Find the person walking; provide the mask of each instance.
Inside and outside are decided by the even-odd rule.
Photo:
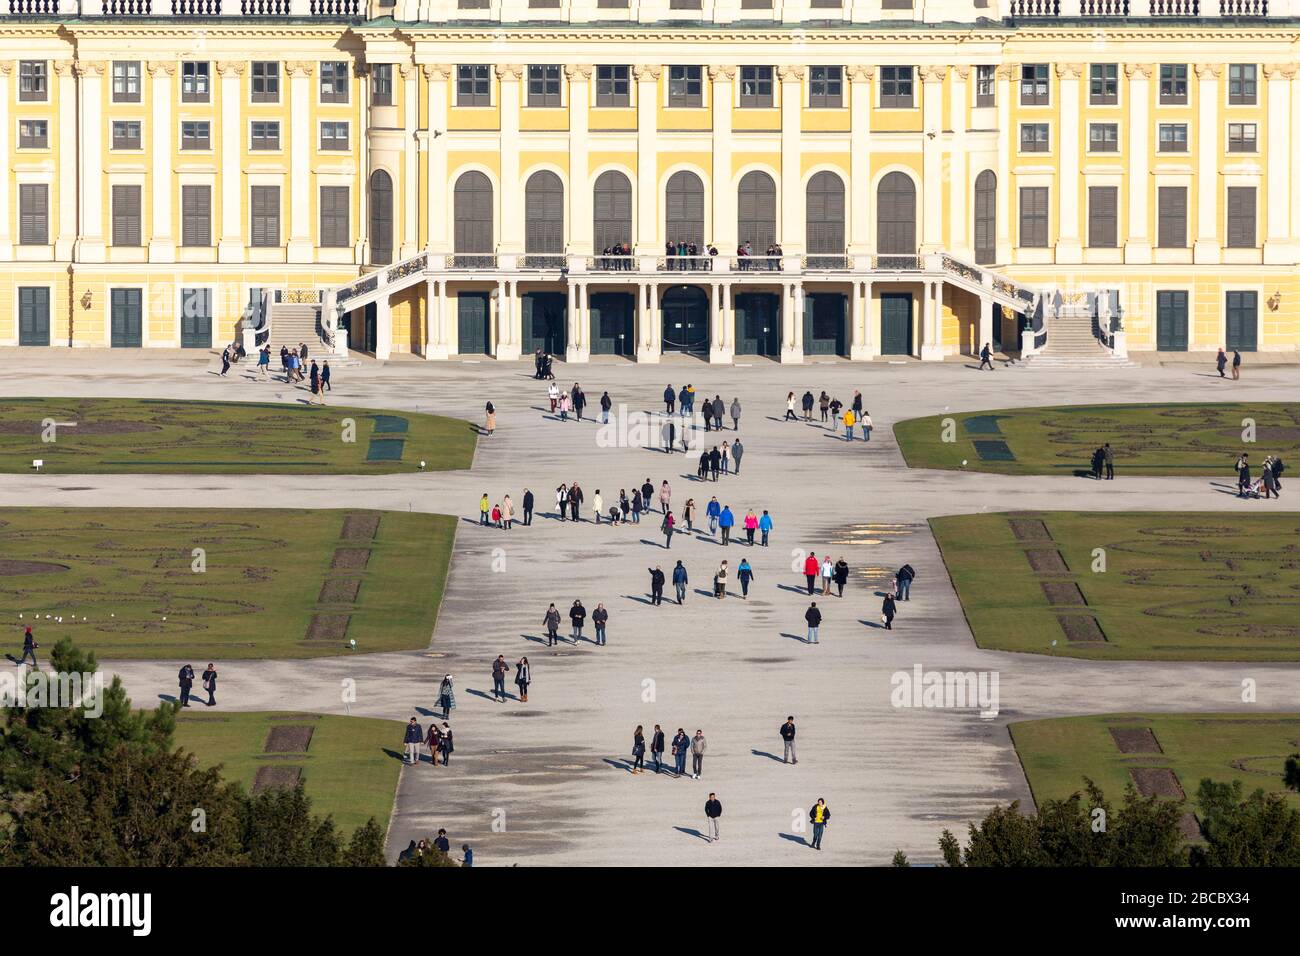
[[[512,528],[514,517],[514,508],[512,500],[509,494],[503,497],[501,508],[501,515],[503,526],[507,531]]]
[[[719,395],[716,394],[712,404],[714,423],[716,430],[721,431],[723,428],[723,419],[726,412],[726,405]]]
[[[734,397],[730,407],[730,413],[733,423],[733,430],[738,432],[739,428],[739,420],[741,416],[742,410],[738,397]]]
[[[1239,379],[1242,360],[1239,350],[1235,348],[1233,349],[1232,368],[1232,378],[1234,381]]]
[[[321,387],[319,368],[315,360],[312,360],[309,375],[309,389],[311,397],[311,402],[314,403],[318,400],[323,406],[323,390]]]
[[[231,349],[228,345],[223,351],[221,357],[222,366],[221,368],[220,377],[225,377],[231,365],[230,354]]]
[[[569,612],[572,628],[572,639],[575,644],[582,639],[582,630],[587,614],[585,607],[581,604],[580,600],[575,600]]]
[[[454,742],[453,733],[448,723],[444,720],[441,733],[440,745],[443,767],[449,766],[450,756],[454,751]]]
[[[670,419],[666,419],[663,423],[661,429],[661,439],[663,443],[665,453],[672,454],[674,450],[674,446],[676,442],[676,424]]]
[[[1244,453],[1239,456],[1235,466],[1238,476],[1238,497],[1249,497],[1251,485],[1249,458],[1247,453]]]
[[[810,552],[804,563],[804,573],[806,580],[807,594],[811,596],[814,593],[815,583],[820,571],[820,563],[816,556],[815,552]]]
[[[886,593],[882,603],[882,620],[886,630],[892,630],[892,621],[896,613],[896,606],[894,597],[892,593]]]
[[[530,665],[526,656],[519,659],[514,666],[516,672],[514,681],[517,686],[519,695],[522,702],[528,702],[528,690],[531,683],[531,674]]]
[[[678,604],[683,605],[686,594],[688,582],[688,574],[681,560],[677,560],[672,572],[672,582],[675,588],[676,598]]]
[[[15,664],[20,667],[30,658],[33,668],[39,667],[34,650],[41,645],[35,643],[32,627],[27,625],[24,632],[22,657]]]
[[[826,391],[822,390],[818,399],[818,405],[822,424],[828,423],[829,415],[830,398]]]
[[[986,367],[990,370],[995,370],[991,360],[991,351],[990,344],[986,342],[983,346],[980,352],[980,364],[977,370],[982,370]]]
[[[1114,480],[1114,450],[1108,441],[1103,447],[1103,457],[1105,468],[1105,476],[1106,480]]]
[[[722,814],[722,806],[715,793],[711,792],[705,805],[706,827],[706,840],[711,843],[717,842],[720,838],[720,818]]]
[[[218,674],[214,663],[210,662],[201,676],[202,687],[207,691],[208,697],[207,706],[216,706],[215,693],[217,684]]]
[[[836,585],[839,597],[843,598],[843,592],[848,580],[849,570],[849,565],[842,556],[835,564],[833,570],[833,580]]]
[[[559,612],[554,603],[551,603],[545,613],[543,623],[547,630],[548,646],[552,647],[556,645],[558,640],[558,629],[561,620]]]
[[[783,421],[794,420],[798,421],[795,411],[795,399],[793,391],[788,393],[786,403],[787,407]]]
[[[843,408],[843,403],[835,396],[830,403],[830,409],[832,430],[837,429],[839,425],[841,412]]]
[[[533,493],[529,489],[525,488],[522,500],[523,516],[523,525],[527,527],[531,525],[535,501]]]
[[[640,490],[634,488],[631,506],[632,522],[639,525],[641,514],[645,507]]]
[[[609,395],[608,391],[604,391],[599,402],[601,410],[602,420],[602,424],[608,424],[610,411],[612,407],[612,400]]]
[[[1227,365],[1228,360],[1225,352],[1223,348],[1219,347],[1216,356],[1215,362],[1218,374],[1221,379],[1226,378],[1225,370]]]
[[[779,733],[783,741],[783,764],[798,764],[795,742],[796,734],[796,727],[793,715],[788,715],[786,722],[779,728]]]
[[[491,506],[488,494],[484,492],[479,500],[480,526],[490,526],[490,512]]]
[[[601,518],[603,510],[603,500],[600,489],[596,489],[593,496],[592,503],[594,515],[594,523],[599,526]]]
[[[719,480],[722,456],[717,446],[714,446],[709,453],[709,469],[711,478],[715,482]]]
[[[503,655],[499,655],[493,662],[492,667],[493,689],[493,698],[498,702],[504,702],[507,698],[505,686],[505,681],[509,666],[505,660]]]
[[[436,720],[430,724],[425,740],[425,743],[429,750],[431,762],[434,767],[439,764],[439,755],[441,747],[441,730]]]
[[[664,389],[663,398],[665,405],[665,410],[667,415],[672,415],[674,412],[674,408],[676,397],[676,393],[673,386],[669,385]]]
[[[693,532],[693,522],[696,510],[696,506],[693,498],[688,498],[684,505],[682,514],[687,527],[688,532]]]
[[[811,848],[820,851],[823,837],[830,818],[830,812],[824,798],[818,798],[817,804],[810,810],[809,819],[813,829]]]
[[[754,572],[747,558],[742,558],[737,570],[737,576],[742,589],[742,597],[746,599],[750,582],[754,579]]]
[[[709,532],[711,536],[716,534],[722,509],[720,504],[714,495],[710,500],[706,508],[706,515],[708,522]]]
[[[702,774],[702,767],[707,748],[707,742],[702,730],[698,728],[691,740],[692,770],[692,779],[699,779]]]
[[[910,564],[904,564],[896,573],[898,585],[897,600],[910,601],[910,588],[915,576],[915,571]]]
[[[451,712],[456,707],[454,691],[454,682],[452,674],[445,674],[440,684],[438,702],[443,712],[443,720],[448,721]]]
[[[178,675],[179,692],[180,702],[182,707],[189,707],[190,692],[194,681],[195,674],[192,666],[187,663],[180,668]]]
[[[557,400],[560,420],[567,423],[568,419],[568,414],[571,409],[571,398],[568,392],[558,393]]]
[[[637,725],[634,731],[634,736],[631,754],[633,758],[630,773],[635,774],[644,773],[644,757],[646,749],[646,744],[642,725]]]
[[[405,730],[404,742],[406,751],[403,763],[410,765],[419,764],[419,749],[424,741],[424,734],[416,718],[412,715]]]
[[[652,503],[654,498],[655,490],[653,485],[647,476],[640,490],[642,497],[644,511],[649,512],[652,508]]]
[[[553,380],[548,386],[547,391],[551,414],[555,414],[560,396],[558,386]]]
[[[580,508],[584,499],[584,495],[579,485],[575,480],[570,486],[569,491],[570,519],[575,522],[580,522]]]
[[[690,746],[690,739],[686,734],[683,728],[679,727],[671,742],[672,752],[674,759],[674,772],[678,778],[686,776],[686,761]]]
[[[327,391],[332,392],[331,377],[331,370],[327,359],[322,362],[321,374],[322,394],[322,405],[323,403],[323,393]]]
[[[761,546],[767,547],[769,543],[769,535],[773,526],[773,522],[768,511],[765,509],[759,519],[758,525],[761,536]]]
[[[858,418],[858,422],[863,434],[863,440],[869,442],[873,424],[871,417],[868,412],[864,410]]]
[[[709,452],[706,450],[701,452],[697,468],[697,480],[704,481],[708,480],[709,464]]]
[[[720,565],[714,576],[714,588],[715,598],[720,599],[725,599],[727,582],[728,568],[728,562],[724,560]]]
[[[665,736],[659,724],[655,724],[650,743],[651,760],[653,765],[654,773],[657,775],[661,772],[663,755],[665,750]]]
[[[822,619],[821,613],[814,600],[805,613],[805,619],[808,628],[807,635],[807,643],[812,644],[819,644],[819,630]]]
[[[829,596],[834,574],[834,565],[827,553],[823,559],[820,568],[820,572],[822,580],[822,596]]]
[[[750,507],[743,520],[743,525],[746,536],[746,544],[752,547],[754,543],[754,539],[758,526],[758,517]]]
[[[728,505],[723,507],[718,519],[719,527],[721,528],[723,545],[729,545],[731,530],[735,523],[735,518]]]
[[[661,523],[661,531],[665,536],[665,548],[670,550],[672,537],[675,530],[675,524],[676,520],[670,509],[664,513]]]
[[[731,445],[731,455],[733,467],[733,473],[738,476],[740,471],[741,461],[744,451],[742,443],[738,436]]]
[[[270,358],[270,346],[260,349],[258,355],[258,377],[264,379],[268,377]]]
[[[670,510],[671,492],[669,483],[666,479],[661,482],[659,493],[659,500],[662,512],[666,513]]]
[[[490,437],[494,433],[496,421],[496,412],[492,401],[487,401],[485,407],[485,429],[486,435]]]
[[[582,422],[582,413],[587,401],[584,391],[580,388],[579,384],[575,382],[571,396],[574,413],[578,422]]]
[[[651,576],[650,585],[652,606],[660,606],[662,603],[665,577],[659,565],[651,569],[647,569]]]
[[[598,603],[597,607],[592,614],[592,620],[595,628],[596,646],[605,646],[606,642],[606,629],[608,618],[608,612],[603,603]]]
[[[721,446],[720,455],[721,473],[725,475],[729,474],[730,458],[730,446],[728,442],[724,441]]]

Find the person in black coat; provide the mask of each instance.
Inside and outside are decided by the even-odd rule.
[[[832,578],[838,589],[838,596],[842,598],[844,588],[847,583],[849,572],[849,564],[842,558],[835,563],[833,569]]]
[[[892,594],[886,594],[882,604],[882,616],[885,628],[892,631],[892,621],[896,613],[896,607],[894,598]]]
[[[710,473],[713,481],[717,481],[719,476],[721,465],[721,453],[716,446],[709,452],[709,461]]]
[[[534,496],[530,489],[525,488],[522,500],[523,516],[523,525],[528,527],[531,523],[534,506]]]
[[[651,601],[652,605],[657,606],[662,605],[665,576],[660,567],[656,567],[648,570],[651,576]]]
[[[711,792],[705,806],[706,824],[708,828],[708,832],[705,837],[708,842],[715,842],[720,838],[719,821],[722,814],[722,806],[715,793]]]
[[[647,477],[640,490],[642,495],[643,509],[647,512],[651,510],[655,492],[654,487],[649,478]]]
[[[194,671],[191,665],[187,664],[182,666],[178,674],[178,679],[180,694],[180,702],[182,707],[188,707],[190,694],[194,679]]]
[[[39,646],[34,640],[32,629],[29,624],[25,629],[23,644],[23,653],[21,658],[16,662],[16,666],[21,666],[30,657],[33,668],[38,666],[35,653],[35,649]]]
[[[662,759],[665,749],[665,736],[660,726],[656,724],[654,730],[651,740],[650,747],[654,771],[656,774],[660,773],[662,763]]]
[[[697,478],[702,481],[707,480],[710,463],[710,456],[708,451],[703,451],[700,456],[697,474]]]
[[[666,414],[670,415],[674,413],[674,409],[676,398],[676,393],[673,386],[669,385],[664,389],[663,398],[666,408]]]
[[[582,637],[582,630],[587,614],[585,607],[581,604],[580,600],[575,600],[569,613],[573,630],[573,640],[576,644]]]
[[[822,617],[821,613],[817,607],[816,602],[812,602],[805,614],[805,619],[808,626],[808,643],[813,644],[819,643],[819,628],[822,621]]]
[[[218,674],[214,663],[210,662],[201,676],[203,687],[208,691],[208,697],[207,706],[215,706],[215,693]]]

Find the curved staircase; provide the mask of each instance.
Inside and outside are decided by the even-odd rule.
[[[1091,309],[1084,307],[1067,307],[1062,308],[1059,314],[1051,315],[1046,321],[1047,336],[1044,347],[1031,353],[1013,367],[1032,369],[1076,370],[1138,367],[1137,363],[1119,355],[1102,343],[1094,332],[1094,318]]]

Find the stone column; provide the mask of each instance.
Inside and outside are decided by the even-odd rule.
[[[1060,263],[1082,263],[1082,246],[1080,227],[1080,152],[1086,139],[1081,130],[1080,113],[1080,77],[1086,66],[1080,63],[1058,63],[1055,68],[1058,79],[1059,113],[1060,118],[1056,144],[1060,162],[1059,215],[1059,230],[1055,251],[1055,262]]]
[[[781,163],[780,202],[781,214],[778,230],[779,240],[786,255],[801,256],[805,249],[805,223],[801,167],[802,147],[801,122],[803,87],[805,68],[801,66],[780,67],[781,117]]]
[[[997,161],[996,204],[996,261],[1002,264],[1010,264],[1012,255],[1011,230],[1012,205],[1011,198],[1013,187],[1010,168],[1017,135],[1010,125],[1010,80],[1016,64],[1002,64],[996,68],[996,100],[999,138]]]
[[[589,328],[590,323],[589,302],[589,289],[585,283],[570,283],[568,287],[569,315],[568,327],[569,331],[566,346],[566,362],[586,362],[590,360]]]
[[[392,332],[392,321],[391,304],[388,296],[385,294],[380,296],[376,302],[376,347],[375,356],[377,360],[384,361],[388,360],[391,354]]]
[[[1128,149],[1128,186],[1129,194],[1128,237],[1124,249],[1124,262],[1143,264],[1152,262],[1152,247],[1149,235],[1150,200],[1149,165],[1149,91],[1152,68],[1149,64],[1126,64],[1125,69],[1129,84]]]
[[[871,329],[871,302],[872,282],[868,281],[854,281],[853,286],[850,345],[850,359],[856,361],[870,360],[878,354],[879,348]]]
[[[1197,197],[1196,232],[1193,247],[1193,262],[1211,264],[1220,262],[1220,243],[1218,239],[1217,198],[1222,189],[1219,174],[1219,118],[1218,104],[1219,83],[1223,70],[1222,64],[1195,64],[1197,80]],[[1189,332],[1193,330],[1194,323],[1189,323]]]
[[[245,256],[243,233],[242,207],[243,177],[241,167],[241,158],[244,135],[241,114],[242,99],[241,78],[248,66],[244,61],[222,61],[215,64],[219,75],[221,129],[227,133],[221,137],[220,192],[221,223],[218,246],[218,261],[225,263],[243,262]],[[235,135],[230,135],[230,131],[237,131]]]
[[[991,297],[986,295],[980,295],[980,311],[978,333],[979,340],[976,344],[976,353],[987,343],[991,344],[993,336],[993,301]]]
[[[520,81],[524,67],[518,64],[498,64],[495,71],[499,81],[499,112],[500,118],[499,141],[501,201],[499,237],[497,241],[499,253],[514,255],[524,252],[523,210],[524,185],[520,180],[520,143],[519,126],[521,99]]]
[[[801,281],[787,284],[782,306],[782,318],[783,330],[780,362],[790,364],[801,364],[805,361],[803,331],[804,307],[804,290]]]
[[[315,245],[312,232],[310,191],[313,178],[310,165],[314,136],[311,119],[312,85],[317,65],[310,61],[290,61],[285,66],[290,78],[291,131],[290,142],[291,173],[287,180],[288,190],[287,204],[290,210],[290,229],[287,247],[287,262],[308,263],[314,260]],[[222,140],[231,133],[228,127]]]
[[[78,205],[74,197],[78,194],[78,149],[59,149],[58,156],[59,193],[58,229],[55,240],[55,260],[67,261],[72,258],[78,235]],[[78,118],[77,101],[77,85],[71,60],[55,61],[52,67],[59,89],[59,114],[56,128],[51,130],[65,143],[74,143],[77,139]],[[4,246],[7,224],[0,228],[0,249]],[[0,208],[8,208],[8,200],[0,200]],[[0,260],[4,257],[0,251]]]
[[[922,204],[922,233],[919,251],[923,254],[937,252],[943,248],[943,209],[941,188],[943,179],[940,136],[943,128],[943,84],[947,71],[946,66],[926,66],[921,68],[923,127],[922,145],[923,161],[923,179],[918,198]]]
[[[419,73],[414,65],[403,64],[397,67],[404,82],[403,173],[398,194],[400,201],[394,203],[400,210],[402,229],[400,246],[395,257],[399,262],[415,255],[419,247],[418,227],[420,198],[419,193],[418,157],[416,133],[419,127]]]
[[[704,236],[705,243],[712,241],[719,249],[720,257],[733,255],[738,244],[736,207],[737,197],[732,182],[732,107],[736,66],[710,66],[712,117],[712,223],[711,236]]]
[[[432,256],[438,256],[450,252],[452,247],[451,235],[452,217],[448,204],[449,185],[447,171],[446,143],[448,108],[448,81],[454,68],[446,64],[425,64],[423,69],[428,91],[428,140],[426,197],[428,230],[427,244]]]
[[[105,258],[105,243],[103,225],[103,191],[102,148],[104,123],[102,112],[102,86],[105,64],[100,62],[79,61],[76,66],[80,79],[79,112],[80,132],[77,149],[81,159],[80,201],[81,232],[75,252],[76,259],[81,262],[102,262]]]
[[[172,139],[174,126],[171,102],[172,83],[177,67],[175,61],[149,61],[146,66],[151,78],[151,126],[152,154],[151,158],[152,214],[149,233],[148,254],[150,262],[174,263],[176,245],[172,230],[172,191],[174,187],[171,161],[173,144]]]
[[[593,253],[594,233],[592,206],[593,199],[589,165],[589,111],[591,78],[594,68],[591,64],[565,66],[568,83],[569,107],[569,168],[568,172],[569,226],[569,253],[580,256],[588,256]]]
[[[658,241],[657,128],[658,84],[663,69],[657,65],[642,65],[635,68],[637,83],[637,134],[636,231],[635,252],[639,255],[660,255],[663,250]]]
[[[849,231],[847,251],[850,255],[865,256],[872,254],[871,231],[871,215],[874,205],[871,189],[871,157],[872,143],[870,120],[874,81],[876,68],[872,66],[855,66],[849,69],[851,125],[850,148],[851,177],[849,185]]]
[[[949,247],[960,256],[973,258],[967,212],[973,206],[973,195],[967,187],[969,159],[965,144],[967,124],[968,88],[967,83],[971,70],[970,65],[958,65],[953,68],[950,96],[950,113],[949,124],[952,134],[948,158],[950,185],[949,224]]]
[[[638,298],[636,357],[638,363],[653,364],[659,363],[661,356],[661,322],[658,305],[658,287],[652,283],[642,283],[637,286]]]
[[[1300,130],[1290,129],[1291,111],[1291,82],[1298,72],[1295,63],[1264,64],[1263,71],[1267,86],[1267,155],[1268,189],[1266,196],[1266,229],[1263,250],[1265,264],[1293,264],[1296,260],[1296,251],[1290,244],[1291,225],[1289,221],[1291,203],[1290,190],[1294,187],[1291,181],[1295,174],[1295,137],[1300,134]]]
[[[925,361],[938,361],[943,359],[942,330],[943,318],[942,314],[943,298],[943,281],[935,281],[926,283],[925,307],[923,315],[920,357]]]
[[[498,330],[494,355],[499,360],[517,360],[521,354],[520,333],[521,329],[520,312],[517,301],[518,282],[502,281],[498,283]]]
[[[717,282],[710,287],[711,317],[711,328],[709,362],[716,364],[727,364],[734,361],[734,347],[732,336],[728,335],[727,328],[729,320],[728,289],[723,283]]]

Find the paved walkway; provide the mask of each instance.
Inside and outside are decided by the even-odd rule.
[[[950,410],[1113,401],[1287,400],[1294,397],[1294,371],[1263,368],[1236,383],[1220,383],[1210,369],[1129,369],[1103,373],[977,372],[954,363],[719,367],[701,364],[556,366],[563,386],[578,378],[594,403],[604,388],[635,417],[661,408],[664,384],[692,380],[702,394],[741,397],[744,474],[700,486],[692,461],[640,447],[602,447],[595,424],[551,421],[528,364],[403,363],[339,370],[334,402],[455,414],[478,421],[486,398],[498,406],[498,434],[481,440],[471,472],[380,476],[0,476],[0,506],[154,507],[167,500],[208,507],[343,507],[364,498],[372,507],[463,515],[443,607],[429,651],[316,660],[230,663],[223,667],[223,707],[344,713],[339,681],[355,678],[359,696],[350,713],[401,720],[429,710],[442,673],[458,676],[454,766],[404,768],[390,840],[393,850],[444,825],[455,843],[470,841],[483,864],[728,864],[885,863],[900,846],[916,861],[933,860],[941,828],[960,830],[995,804],[1030,797],[1005,725],[1012,720],[1124,710],[1239,711],[1242,678],[1259,682],[1259,710],[1291,709],[1300,694],[1300,669],[1284,665],[1104,663],[978,650],[924,520],[938,514],[1047,508],[1256,512],[1267,506],[1223,493],[1233,479],[1130,478],[1100,484],[1070,477],[1019,478],[905,469],[889,426],[898,420]],[[723,547],[704,536],[678,535],[666,552],[654,514],[635,528],[562,523],[549,517],[554,487],[577,478],[589,498],[598,487],[608,503],[646,478],[671,481],[674,504],[715,494],[736,511],[769,508],[776,524],[770,548]],[[216,379],[204,359],[141,357],[90,375],[85,356],[24,354],[24,377],[0,383],[0,393],[300,401],[302,392],[282,384]],[[991,720],[969,710],[898,709],[890,705],[891,674],[925,669],[997,671],[1001,712]],[[704,731],[710,744],[702,781],[628,775],[624,767],[636,723]],[[844,399],[860,387],[877,426],[871,443],[835,441],[821,426],[780,422],[786,391],[824,388]],[[817,599],[825,614],[820,647],[802,643],[804,596],[791,551],[805,548],[847,557],[855,572],[845,599]],[[565,610],[575,597],[610,609],[609,646],[544,647],[541,619],[548,601]],[[474,518],[479,493],[520,498],[531,486],[542,509],[532,528],[481,529]],[[173,692],[177,662],[106,662],[141,705]],[[491,701],[490,661],[530,656],[535,682],[527,705]],[[919,578],[891,633],[878,628],[877,584],[904,561],[917,567]],[[647,567],[682,559],[692,578],[687,604],[649,607]],[[749,557],[757,576],[748,600],[704,595],[719,560]],[[834,812],[823,854],[808,851],[795,824],[820,795]],[[782,766],[777,728],[790,712],[798,717],[800,764]],[[703,802],[712,789],[724,803],[721,842],[703,842]]]

